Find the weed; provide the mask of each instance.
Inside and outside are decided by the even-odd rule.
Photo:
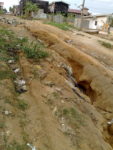
[[[56,99],[60,98],[60,97],[59,93],[55,92],[52,93],[53,95]]]
[[[66,118],[69,122],[70,123],[74,124],[76,127],[79,127],[79,125],[85,125],[84,120],[82,116],[76,109],[72,107],[73,108],[67,109],[65,108],[64,110],[63,108],[62,115],[66,117]]]
[[[7,79],[15,79],[16,77],[16,75],[12,72],[9,70],[5,71],[0,71],[0,80]]]
[[[42,44],[38,43],[31,42],[31,43],[25,46],[23,46],[23,50],[27,57],[27,58],[40,59],[48,57],[48,55],[47,51],[43,50],[44,46]]]
[[[45,22],[45,24],[48,24],[59,28],[66,31],[67,30],[71,30],[69,29],[74,27],[73,26],[68,24],[69,23],[63,23],[59,24],[61,23],[49,22]]]
[[[23,137],[23,141],[26,143],[30,142],[29,141],[29,136],[24,130],[22,133]]]
[[[5,128],[5,123],[4,122],[0,122],[0,127],[1,129]]]
[[[21,144],[15,141],[14,140],[11,144],[8,144],[7,148],[6,146],[6,150],[28,150],[29,149],[27,145],[25,144]]]
[[[63,109],[63,115],[68,115],[69,111],[67,109]]]
[[[25,102],[23,101],[25,100],[18,100],[18,108],[24,111],[28,108],[28,104]]]
[[[113,45],[110,43],[102,41],[99,40],[99,43],[103,46],[109,49],[113,49]]]

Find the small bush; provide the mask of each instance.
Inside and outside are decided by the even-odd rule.
[[[109,49],[113,49],[113,45],[110,43],[102,41],[100,41],[98,42],[102,44],[101,45]]]

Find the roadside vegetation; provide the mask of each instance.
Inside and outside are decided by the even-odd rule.
[[[113,45],[110,43],[102,41],[99,40],[98,42],[103,46],[109,49],[113,49]]]
[[[7,61],[8,59],[7,55],[5,58],[4,56],[8,54],[6,53],[10,54],[13,51],[15,54],[19,52],[20,50],[24,52],[27,58],[38,60],[41,59],[48,57],[48,52],[44,50],[44,45],[37,41],[38,42],[31,42],[27,40],[29,39],[25,38],[17,38],[12,31],[6,29],[0,28],[0,52],[1,56],[0,54],[0,59],[3,60]],[[15,59],[17,59],[17,57],[18,56],[14,55]]]
[[[43,22],[46,24],[54,26],[66,31],[72,29],[70,28],[75,28],[73,26],[67,23],[63,23],[59,24],[61,23],[49,22]]]
[[[38,12],[39,9],[37,5],[31,2],[27,2],[25,7],[25,11],[24,9],[25,13],[22,17],[22,18],[27,19],[31,18],[31,13],[34,12]]]

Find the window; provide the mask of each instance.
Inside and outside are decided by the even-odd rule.
[[[96,27],[98,22],[96,21],[95,21],[95,22]]]

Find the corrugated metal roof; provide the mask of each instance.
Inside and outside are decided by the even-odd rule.
[[[81,14],[81,10],[73,9],[69,9],[68,12],[70,13]]]

